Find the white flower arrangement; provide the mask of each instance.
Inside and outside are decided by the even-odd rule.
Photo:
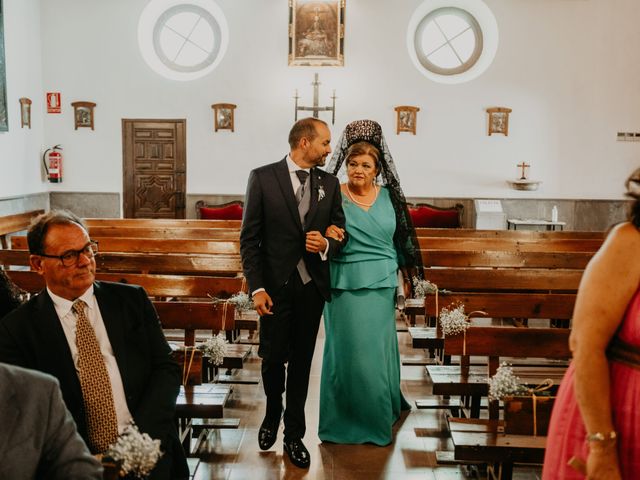
[[[213,365],[218,366],[222,364],[227,351],[227,345],[228,343],[223,332],[222,331],[211,337],[204,342],[200,347],[204,354],[208,356],[210,361]]]
[[[144,478],[149,475],[162,455],[160,448],[161,444],[160,440],[154,440],[146,433],[141,433],[135,423],[131,422],[125,429],[112,446],[110,446],[104,456],[111,458],[120,464],[121,476],[132,474],[135,478]]]
[[[250,311],[254,309],[253,299],[245,292],[238,292],[229,298],[229,303],[232,303],[237,311],[243,312],[244,311]]]
[[[440,312],[439,319],[440,325],[444,336],[450,336],[465,332],[469,328],[470,324],[467,316],[464,311],[465,307],[463,304],[455,304],[448,307],[443,307]]]
[[[427,280],[421,279],[415,276],[412,279],[414,291],[415,298],[425,298],[426,295],[434,293],[438,290],[436,285],[431,282]]]
[[[241,291],[233,295],[229,299],[215,297],[208,295],[211,299],[214,304],[223,304],[227,302],[233,305],[236,310],[240,312],[245,311],[250,311],[254,309],[253,301],[251,297],[245,292]]]
[[[507,396],[525,394],[530,391],[525,386],[520,383],[520,379],[514,375],[513,370],[511,365],[505,362],[502,362],[495,375],[488,379],[489,391],[489,400],[500,400]]]

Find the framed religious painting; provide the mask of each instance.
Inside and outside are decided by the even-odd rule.
[[[346,0],[289,0],[289,46],[288,65],[293,66],[344,66],[344,25]]]
[[[94,131],[94,109],[96,105],[94,102],[79,101],[77,102],[72,102],[71,104],[74,108],[74,113],[75,129],[82,128],[90,128]]]
[[[409,106],[395,106],[396,116],[396,133],[398,134],[401,132],[408,132],[414,135],[416,134],[416,130],[417,112],[420,110],[419,107]]]
[[[0,131],[8,131],[8,121],[6,93],[6,77],[5,54],[4,48],[3,5],[3,1],[0,0]]]
[[[214,131],[216,132],[219,130],[230,130],[234,133],[234,113],[236,106],[235,104],[225,103],[212,104],[211,107],[214,111]]]
[[[486,110],[489,116],[488,121],[488,134],[489,136],[495,133],[498,134],[502,134],[508,137],[509,121],[509,115],[512,111],[512,109],[501,107],[493,107]]]
[[[29,98],[23,97],[19,99],[20,106],[21,120],[21,128],[24,128],[25,126],[30,129],[31,127],[31,106],[32,102]]]

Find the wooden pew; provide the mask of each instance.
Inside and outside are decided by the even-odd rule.
[[[464,238],[452,236],[450,237],[418,237],[418,241],[421,249],[458,250],[468,250],[481,251],[485,250],[496,251],[562,252],[567,251],[596,252],[602,244],[603,240],[590,238],[584,239],[540,239],[536,238],[522,239],[494,238]]]
[[[204,254],[212,255],[216,254],[223,255],[239,255],[240,249],[238,240],[211,240],[189,239],[191,240],[177,239],[139,238],[111,237],[93,237],[92,240],[98,242],[99,252],[155,253],[181,253]],[[11,248],[18,250],[28,250],[28,246],[26,236],[11,236]]]
[[[457,292],[488,291],[515,292],[520,291],[569,293],[577,291],[583,271],[574,269],[540,269],[528,268],[512,269],[452,268],[424,268],[424,277],[441,288]]]
[[[104,272],[151,273],[181,274],[192,275],[216,275],[237,276],[241,270],[240,256],[236,255],[171,254],[159,254],[153,253],[143,254],[135,253],[105,252],[96,256],[97,271]],[[0,250],[0,265],[29,266],[29,252],[24,250]]]
[[[0,217],[0,243],[3,249],[8,249],[7,235],[25,230],[28,228],[33,218],[38,215],[44,213],[44,210],[34,210],[19,214],[9,215]]]
[[[454,418],[448,417],[448,424],[451,437],[454,448],[453,459],[460,462],[480,462],[489,464],[488,470],[491,477],[503,480],[512,480],[514,463],[535,464],[542,464],[546,445],[546,437],[521,435],[505,434],[503,422],[495,420],[489,420]],[[444,458],[450,464],[450,457],[449,452],[436,452],[436,457],[439,462]]]
[[[544,251],[497,251],[483,250],[479,251],[469,250],[453,250],[421,249],[423,267],[482,267],[505,268],[515,268],[584,269],[589,261],[593,256],[594,252],[566,252]]]
[[[234,228],[239,229],[241,225],[241,220],[212,220],[190,219],[158,219],[120,218],[85,218],[84,221],[88,227],[103,227],[107,226],[122,227],[155,228],[182,228],[186,227],[191,228]]]
[[[479,417],[480,399],[488,394],[487,378],[495,374],[500,362],[500,357],[521,358],[540,358],[555,360],[568,360],[571,356],[568,343],[570,330],[554,328],[481,327],[473,326],[467,329],[466,334],[444,337],[444,350],[447,355],[461,355],[461,365],[431,365],[426,367],[433,384],[433,395],[471,397],[471,417],[475,418]],[[536,367],[520,366],[513,370],[525,384],[536,386],[546,378],[551,378],[557,385],[564,374],[564,369],[555,367]],[[481,356],[488,357],[487,367],[469,367],[469,356]],[[489,410],[490,418],[498,418],[497,402],[491,402]]]
[[[439,296],[439,308],[447,307],[453,304],[463,304],[467,313],[475,311],[485,311],[487,317],[495,319],[508,318],[536,318],[562,320],[569,320],[572,316],[576,297],[575,293],[560,294],[556,293],[524,293],[464,292]],[[428,349],[432,355],[444,348],[444,338],[435,327],[413,327],[409,328],[413,348]],[[437,317],[434,295],[428,295],[425,302],[418,302],[424,310],[425,317]]]
[[[238,240],[240,235],[240,228],[222,228],[174,227],[129,227],[107,226],[89,227],[90,237],[115,237],[136,238],[179,239],[228,240]]]
[[[445,237],[468,238],[492,238],[513,239],[530,240],[534,239],[538,240],[545,239],[604,239],[606,232],[602,231],[545,231],[523,230],[518,231],[514,230],[488,230],[437,228],[416,228],[417,237]]]

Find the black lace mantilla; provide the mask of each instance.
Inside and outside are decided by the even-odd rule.
[[[332,157],[326,170],[346,182],[345,156],[350,146],[361,141],[365,141],[375,146],[381,153],[380,164],[381,170],[377,181],[388,189],[396,217],[396,230],[394,236],[394,242],[398,251],[401,266],[407,269],[409,275],[423,278],[422,262],[418,240],[408,209],[406,199],[402,190],[396,168],[383,134],[381,126],[373,120],[358,120],[347,125],[339,140]]]

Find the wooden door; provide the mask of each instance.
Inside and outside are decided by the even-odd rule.
[[[125,218],[185,218],[186,188],[186,120],[156,120],[122,119],[123,141],[123,209]]]

